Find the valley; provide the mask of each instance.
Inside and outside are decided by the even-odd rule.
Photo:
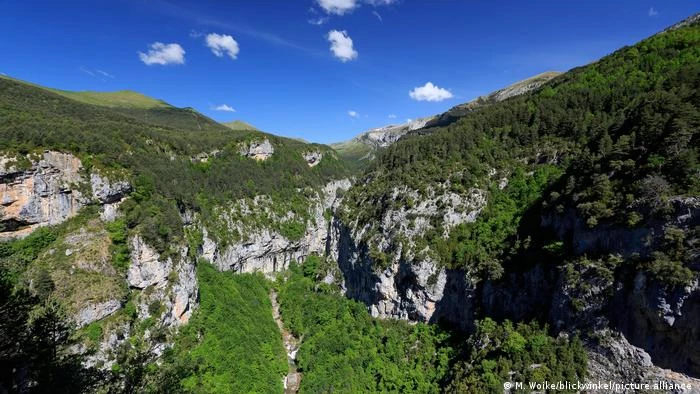
[[[530,392],[504,389],[510,382],[667,382],[700,390],[700,19],[698,15],[589,64],[562,73],[546,72],[455,107],[444,113],[368,131],[348,141],[326,146],[267,133],[241,120],[222,124],[192,108],[180,108],[135,92],[68,92],[0,76],[0,392],[75,392],[368,393],[372,392],[459,393]]]

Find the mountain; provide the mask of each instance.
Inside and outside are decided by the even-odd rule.
[[[534,90],[501,101],[457,111],[445,126],[429,126],[404,136],[381,152],[346,195],[339,210],[339,260],[347,296],[367,304],[374,316],[456,325],[467,331],[479,330],[480,318],[546,321],[558,332],[579,333],[589,349],[589,374],[599,374],[618,357],[636,367],[621,370],[617,378],[627,379],[640,373],[639,356],[622,356],[617,349],[631,349],[663,367],[699,376],[698,342],[689,340],[699,322],[700,293],[696,284],[700,267],[697,226],[700,222],[699,139],[700,27],[695,21],[620,50],[592,64],[562,74]]]
[[[234,121],[222,123],[225,126],[231,129],[236,130],[245,130],[260,131],[256,127],[249,124],[243,121],[239,120],[234,120]]]
[[[408,133],[428,127],[443,125],[472,111],[482,106],[499,102],[515,96],[523,94],[539,87],[562,73],[555,72],[546,72],[536,76],[517,82],[509,86],[473,100],[467,103],[456,106],[445,113],[409,121],[403,124],[386,126],[366,131],[348,141],[330,144],[342,157],[351,163],[357,163],[361,166],[374,159],[378,149],[385,148],[394,143]]]
[[[62,94],[28,83],[0,77],[0,392],[62,389],[69,392],[503,392],[504,382],[663,383],[662,392],[700,386],[700,286],[700,26],[696,15],[677,26],[567,73],[535,77],[427,120],[370,131],[344,152],[255,130],[231,129],[185,107],[116,104],[115,97]],[[375,158],[359,169],[342,156],[361,154],[364,146]]]
[[[102,92],[86,91],[76,92],[53,89],[49,89],[58,94],[83,103],[114,108],[139,108],[143,109],[162,108],[172,108],[171,105],[161,100],[155,99],[133,91],[125,90],[114,92]]]
[[[513,97],[527,93],[540,87],[561,74],[560,72],[548,71],[515,83],[484,96],[481,96],[467,103],[456,106],[444,113],[436,117],[429,122],[428,126],[434,126],[445,125],[451,121],[464,116],[469,112],[474,110],[480,107],[500,102]]]
[[[155,108],[168,108],[172,106],[164,101],[152,98],[137,92],[126,90],[112,92],[82,91],[78,92],[49,88],[27,82],[6,76],[0,76],[0,78],[29,85],[52,92],[82,103],[95,105],[114,108],[140,108],[144,109]]]

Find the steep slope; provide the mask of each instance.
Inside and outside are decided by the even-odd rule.
[[[418,321],[447,322],[473,331],[474,321],[489,316],[520,321],[535,318],[552,325],[556,332],[621,332],[630,342],[648,352],[655,364],[700,376],[700,353],[695,340],[700,314],[698,233],[700,184],[699,147],[700,26],[695,22],[657,35],[591,64],[566,73],[531,92],[469,110],[443,127],[427,127],[402,138],[379,154],[364,176],[347,192],[335,225],[338,261],[348,296],[366,303],[374,315]],[[613,347],[630,348],[624,337],[597,333],[586,339],[594,361]],[[641,379],[640,361],[609,356],[638,370],[621,366],[619,377]],[[601,373],[592,363],[591,374]]]
[[[348,188],[347,170],[331,148],[249,130],[231,130],[188,109],[111,107],[84,103],[33,85],[2,78],[0,88],[0,237],[11,242],[0,243],[0,290],[17,295],[17,305],[28,305],[26,314],[15,308],[1,309],[2,321],[17,322],[9,327],[29,336],[30,308],[53,313],[52,318],[67,323],[60,344],[54,344],[52,354],[73,362],[72,376],[88,379],[111,371],[111,379],[140,387],[146,383],[140,370],[156,360],[170,346],[180,326],[189,322],[200,301],[195,267],[198,261],[236,272],[279,271],[313,253],[324,254],[328,239],[330,210],[336,202],[336,190]],[[30,347],[15,349],[10,364],[0,363],[2,381],[22,386],[44,377],[32,373],[49,371]],[[209,336],[194,336],[193,341],[209,341]],[[71,325],[79,330],[68,337]],[[64,342],[75,337],[74,347]],[[265,316],[273,323],[270,310]]]
[[[555,72],[546,72],[536,76],[517,82],[509,86],[473,100],[467,103],[456,106],[445,113],[409,121],[404,124],[387,126],[369,130],[347,141],[331,144],[341,157],[351,163],[355,163],[360,168],[375,158],[377,150],[388,147],[405,135],[429,127],[444,125],[480,107],[502,101],[512,97],[526,93],[539,87],[562,73]]]
[[[188,131],[221,131],[225,129],[222,125],[196,111],[192,108],[177,108],[161,100],[149,97],[137,92],[125,90],[113,92],[82,91],[78,92],[56,89],[45,87],[28,82],[8,77],[0,76],[1,79],[50,92],[70,99],[79,103],[103,108],[135,119],[145,124]]]
[[[234,120],[234,121],[222,123],[225,126],[231,129],[236,130],[244,130],[259,131],[259,129],[252,125],[243,121],[239,120]]]
[[[561,74],[560,72],[548,71],[515,83],[484,96],[481,96],[467,103],[461,104],[452,108],[446,112],[437,116],[430,121],[426,126],[430,127],[439,126],[443,126],[461,117],[478,108],[500,102],[513,97],[527,93],[540,87]]]
[[[138,108],[142,109],[163,108],[172,108],[171,105],[161,100],[155,99],[134,91],[125,90],[114,92],[106,92],[86,91],[76,92],[54,89],[48,89],[51,91],[71,99],[82,103],[114,108]]]

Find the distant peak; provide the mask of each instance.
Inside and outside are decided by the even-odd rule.
[[[697,13],[671,26],[664,30],[664,32],[674,30],[687,26],[700,23],[700,13]]]
[[[221,123],[225,126],[231,129],[236,130],[241,130],[260,131],[258,128],[248,123],[241,120],[233,120],[233,121]]]

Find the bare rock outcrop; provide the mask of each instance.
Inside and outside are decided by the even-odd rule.
[[[140,294],[138,308],[140,317],[144,318],[152,315],[152,305],[156,302],[163,306],[160,315],[156,317],[166,325],[178,325],[187,322],[198,300],[198,289],[194,264],[188,259],[187,248],[183,249],[179,258],[175,261],[171,258],[164,259],[138,235],[130,239],[131,259],[131,264],[127,272],[127,283],[131,288],[139,290],[149,290]]]
[[[323,153],[319,151],[314,151],[310,152],[307,152],[302,154],[302,155],[304,159],[307,163],[309,167],[314,167],[320,163],[323,157]]]
[[[125,180],[113,181],[96,172],[86,175],[80,159],[72,154],[46,150],[42,155],[12,158],[0,155],[0,239],[6,239],[26,236],[38,227],[58,224],[76,215],[81,208],[92,201],[103,205],[103,219],[113,219],[116,214],[116,206],[131,190],[130,184]],[[18,159],[30,164],[23,166],[18,165]]]
[[[122,307],[119,300],[109,300],[104,302],[88,304],[88,305],[78,312],[75,320],[78,327],[82,327],[111,315],[117,311]]]
[[[244,156],[257,160],[262,161],[266,160],[271,157],[274,152],[274,147],[266,137],[265,139],[261,140],[254,140],[247,143],[242,143],[240,146],[239,153]]]
[[[263,227],[258,227],[249,231],[243,227],[231,229],[243,234],[244,238],[223,247],[210,237],[205,223],[202,227],[203,237],[203,245],[201,251],[201,256],[222,270],[228,270],[236,272],[256,272],[271,273],[287,269],[292,262],[302,263],[308,255],[314,254],[325,255],[329,244],[329,233],[331,217],[327,215],[327,210],[332,210],[339,202],[339,191],[346,190],[350,187],[350,181],[346,179],[328,183],[317,198],[313,200],[310,209],[311,219],[307,221],[304,233],[299,239],[291,240],[274,230]],[[263,208],[247,207],[252,210]],[[230,225],[240,226],[239,222]],[[246,211],[250,214],[255,214],[251,211]]]
[[[40,226],[57,224],[77,214],[78,210],[87,202],[87,198],[81,194],[77,187],[82,180],[80,173],[82,165],[79,159],[72,155],[58,152],[47,151],[39,158],[32,161],[30,167],[25,169],[19,169],[6,158],[0,161],[0,239],[4,239],[27,235]]]

